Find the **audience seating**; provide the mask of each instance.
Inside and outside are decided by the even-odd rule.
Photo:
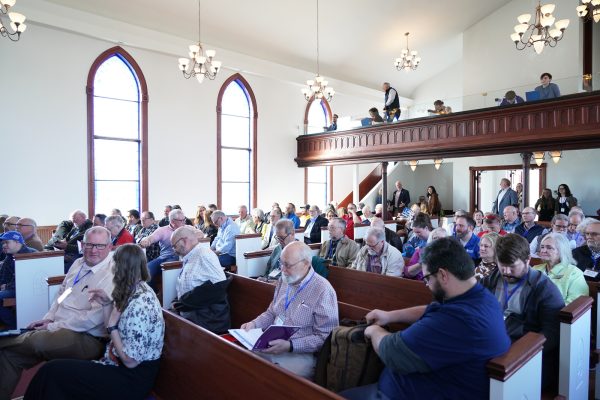
[[[255,277],[260,275],[260,271],[253,270],[249,270],[246,262],[244,258],[244,253],[248,252],[261,250],[262,246],[262,241],[260,232],[253,234],[248,234],[236,235],[235,241],[236,243],[236,259],[237,273],[243,276]]]
[[[299,241],[304,241],[304,238],[305,228],[298,228],[296,229],[295,230],[295,239]]]
[[[46,244],[52,237],[56,229],[56,225],[51,225],[53,226],[38,226],[36,229],[38,235],[42,243]]]

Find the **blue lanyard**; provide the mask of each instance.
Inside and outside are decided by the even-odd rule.
[[[78,282],[90,273],[93,271],[89,270],[80,278],[79,276],[82,270],[83,266],[84,265],[82,265],[75,278],[72,286],[74,287]]]
[[[339,241],[342,239],[340,239],[337,241],[331,240],[330,244],[330,248],[328,252],[327,257],[329,259],[333,259],[333,257],[335,254],[337,250],[337,246],[339,245]],[[334,245],[335,242],[335,247]]]
[[[508,290],[508,286],[507,282],[503,279],[504,299],[504,308],[502,309],[506,310],[508,306],[508,303],[510,299],[515,293],[523,284],[527,278],[528,274],[525,277],[521,278],[521,279],[515,287],[509,292]]]
[[[310,278],[303,284],[299,288],[291,299],[289,299],[289,292],[290,286],[288,285],[286,293],[286,297],[284,305],[284,309],[286,312],[289,306],[300,292],[307,286],[314,277],[315,276],[315,272],[314,270]]]

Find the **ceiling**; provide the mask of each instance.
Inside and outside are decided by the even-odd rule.
[[[409,97],[417,86],[459,61],[462,47],[461,33],[511,0],[432,0],[428,1],[400,0],[321,0],[319,4],[320,12],[320,72],[324,77],[340,79],[378,90],[382,81],[390,81],[402,95]],[[316,73],[316,0],[293,1],[289,0],[202,0],[202,41],[210,45]],[[193,42],[198,40],[198,3],[193,0],[102,0],[46,0],[54,3],[188,39]],[[409,49],[419,51],[422,61],[417,71],[408,73],[396,71],[393,62],[405,45],[404,32],[410,32]],[[222,59],[224,66],[237,67]],[[508,33],[513,26],[507,26]]]

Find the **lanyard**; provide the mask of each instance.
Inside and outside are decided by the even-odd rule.
[[[80,278],[79,276],[82,270],[83,266],[84,265],[82,265],[75,278],[72,287],[73,287],[82,279],[90,273],[93,271],[89,270]]]
[[[508,291],[508,286],[507,282],[503,279],[504,299],[505,297],[504,304],[504,310],[506,310],[508,306],[508,303],[510,299],[521,286],[522,286],[526,279],[528,275],[527,273],[527,276],[523,277],[514,288],[510,291]]]
[[[328,252],[327,257],[329,259],[333,259],[333,255],[334,256],[337,249],[338,244],[341,239],[337,241],[331,240],[330,244],[330,248]],[[335,243],[335,247],[334,245]]]
[[[289,292],[290,286],[288,285],[286,293],[286,297],[284,305],[284,309],[286,312],[289,306],[297,296],[310,282],[314,277],[315,276],[315,272],[314,270],[310,278],[303,284],[302,284],[290,300],[289,297]]]

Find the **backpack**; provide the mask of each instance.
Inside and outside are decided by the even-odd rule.
[[[315,374],[315,382],[326,389],[336,392],[355,387],[371,384],[377,382],[384,366],[370,343],[366,341],[364,334],[367,324],[363,321],[342,320],[339,327],[334,328],[326,340],[318,356]]]

